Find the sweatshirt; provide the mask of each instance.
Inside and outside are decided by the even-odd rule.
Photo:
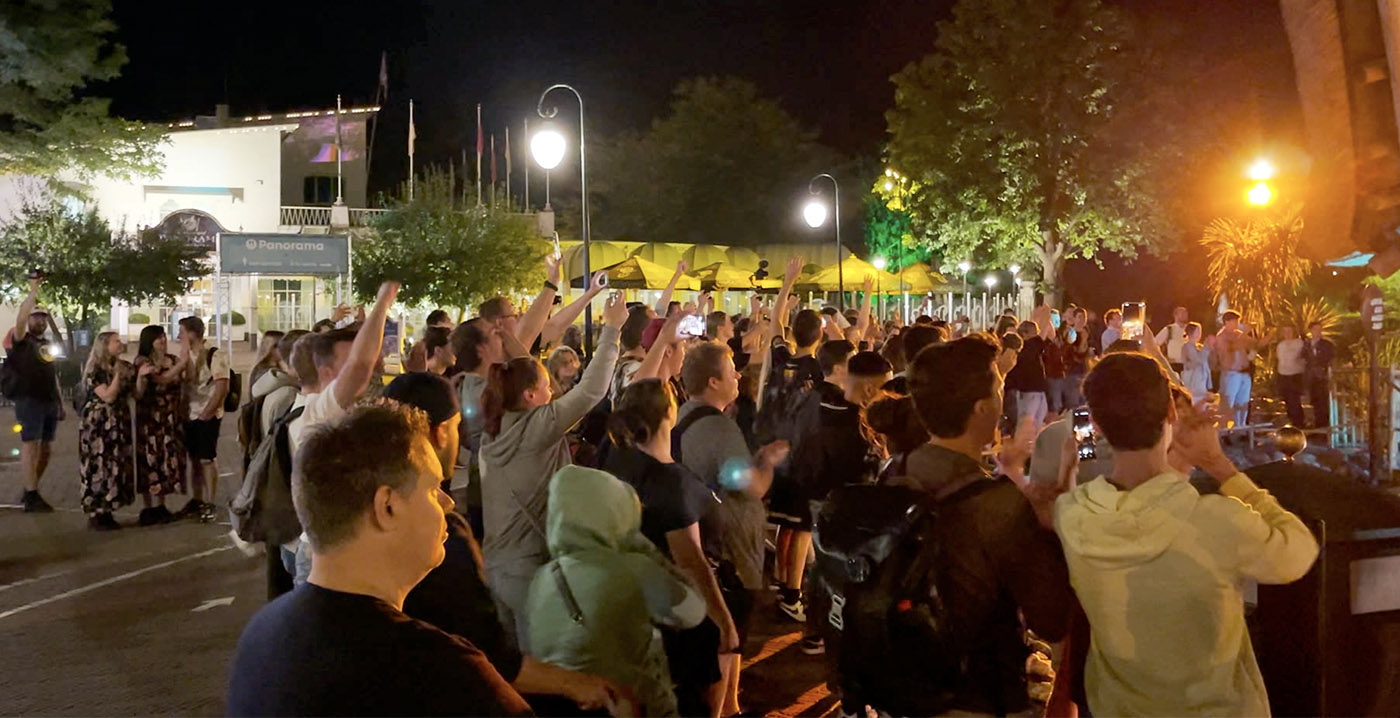
[[[549,553],[544,534],[549,480],[559,470],[572,463],[566,433],[606,395],[618,355],[619,329],[608,327],[602,331],[594,357],[575,388],[562,397],[543,406],[523,411],[508,411],[503,415],[499,435],[482,437],[481,464],[484,519],[483,553],[488,570],[508,564],[522,564],[515,568],[531,570],[548,560]]]
[[[1267,694],[1246,629],[1240,583],[1248,579],[1267,584],[1292,582],[1307,573],[1318,553],[1318,545],[1306,526],[1242,473],[1223,482],[1220,495],[1200,495],[1180,473],[1168,472],[1124,492],[1101,476],[1058,498],[1054,519],[1069,568],[1071,582],[1090,622],[1092,638],[1085,671],[1089,706],[1095,715],[1184,715],[1261,716],[1270,714]]]
[[[551,480],[548,516],[548,545],[554,559],[538,570],[528,592],[529,642],[535,658],[564,668],[599,675],[631,691],[641,704],[638,715],[669,716],[678,713],[662,642],[653,627],[684,629],[696,626],[705,618],[706,606],[696,590],[640,531],[642,513],[638,497],[631,487],[607,473],[579,467],[565,467]]]

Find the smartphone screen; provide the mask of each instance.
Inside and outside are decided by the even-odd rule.
[[[560,241],[556,232],[552,237],[553,253],[556,260],[562,258],[562,253],[560,245]]]
[[[1057,311],[1052,311],[1050,316],[1050,320],[1052,327],[1058,330],[1062,324],[1062,319],[1060,313]]]
[[[678,333],[683,336],[694,337],[700,337],[705,336],[707,329],[705,316],[693,315],[682,319],[678,328]]]
[[[1088,408],[1081,407],[1074,410],[1072,414],[1072,428],[1078,447],[1078,455],[1081,460],[1096,458],[1095,438]]]
[[[1121,305],[1122,319],[1122,337],[1126,339],[1140,339],[1142,334],[1145,316],[1145,302],[1125,302]]]

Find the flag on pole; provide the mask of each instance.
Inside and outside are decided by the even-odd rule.
[[[378,80],[377,97],[387,98],[388,90],[387,51],[381,52],[381,63],[379,71]]]
[[[415,153],[416,131],[414,120],[414,102],[410,99],[409,108],[408,143],[408,153],[409,157],[413,157]]]

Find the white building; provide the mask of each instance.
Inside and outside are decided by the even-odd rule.
[[[114,228],[132,232],[152,227],[179,229],[210,249],[212,263],[215,232],[328,234],[332,205],[339,193],[348,207],[350,224],[359,225],[366,216],[368,123],[378,108],[346,108],[338,115],[333,109],[231,118],[222,104],[215,115],[172,124],[163,148],[164,167],[159,175],[121,180],[102,177],[68,183],[90,200]],[[326,316],[348,284],[348,277],[270,276],[251,275],[224,276],[232,310],[246,318],[246,324],[233,327],[234,339],[272,329],[309,328],[316,318]],[[196,282],[188,295],[168,306],[130,307],[114,304],[110,327],[134,337],[147,322],[169,326],[180,317],[194,313],[207,319],[215,313],[216,289],[213,276]],[[31,178],[0,178],[0,219],[12,215],[24,194],[36,186]],[[337,123],[343,153],[337,182]],[[7,327],[13,320],[13,307],[6,307],[0,318]]]

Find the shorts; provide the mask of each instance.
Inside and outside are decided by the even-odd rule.
[[[54,440],[59,419],[60,407],[59,403],[43,399],[17,398],[14,402],[16,421],[21,427],[21,441],[50,443]]]
[[[721,637],[719,627],[708,617],[695,627],[680,630],[663,628],[661,632],[672,680],[679,686],[694,687],[705,688],[720,680],[722,676],[718,659]]]
[[[752,615],[757,599],[758,592],[744,587],[733,564],[723,560],[716,570],[716,579],[739,636],[741,653],[748,636]]]
[[[775,476],[769,495],[769,522],[788,529],[808,532],[812,531],[812,518],[810,513],[808,497],[800,485],[786,473],[780,473]]]
[[[188,455],[193,459],[213,462],[217,456],[217,446],[221,425],[221,418],[216,418],[205,421],[193,420],[186,422],[186,433],[185,442]]]

